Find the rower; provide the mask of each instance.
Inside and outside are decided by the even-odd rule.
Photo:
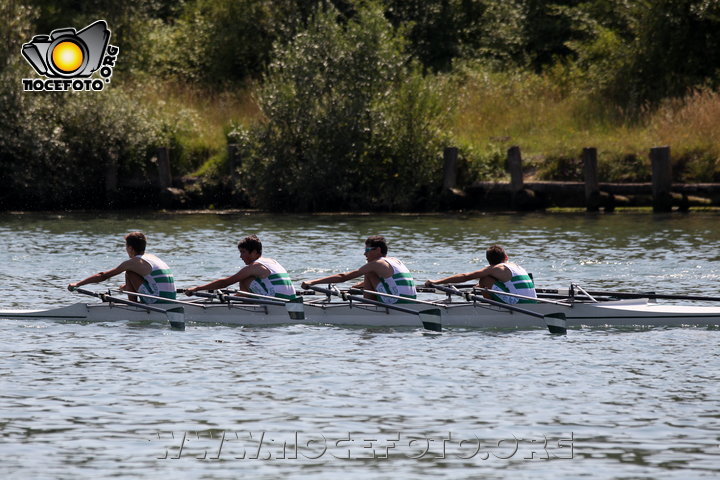
[[[242,261],[246,264],[243,268],[231,276],[216,280],[203,285],[189,288],[184,290],[189,297],[199,290],[217,290],[225,288],[234,283],[239,283],[240,290],[260,295],[280,298],[286,300],[293,300],[297,298],[295,289],[285,268],[274,259],[262,256],[262,243],[256,235],[250,235],[241,240],[237,245]]]
[[[364,275],[364,281],[354,287],[414,300],[417,296],[414,280],[409,270],[402,261],[394,257],[387,257],[388,248],[387,243],[383,236],[375,235],[367,238],[365,242],[365,252],[366,264],[355,270],[303,282],[301,286],[305,289],[312,285],[323,284],[339,283],[359,277]],[[407,303],[401,298],[396,298],[365,293],[364,297],[388,304]]]
[[[126,245],[126,252],[130,258],[113,269],[98,273],[78,282],[68,284],[68,290],[72,291],[78,287],[92,283],[99,283],[124,272],[125,276],[125,284],[119,289],[129,292],[133,292],[162,298],[140,297],[140,301],[147,304],[152,303],[168,303],[161,298],[175,299],[176,295],[173,274],[166,263],[154,255],[145,253],[147,241],[145,235],[141,232],[136,231],[128,234],[124,237]],[[132,301],[138,301],[136,296],[129,293],[128,298]]]
[[[453,275],[439,280],[428,280],[425,285],[429,287],[435,284],[460,283],[478,279],[478,286],[487,290],[482,294],[486,298],[508,304],[523,303],[532,303],[533,301],[501,294],[504,292],[534,298],[538,298],[532,277],[520,266],[509,261],[507,254],[500,245],[492,245],[486,251],[486,259],[490,265],[478,270],[467,273]]]

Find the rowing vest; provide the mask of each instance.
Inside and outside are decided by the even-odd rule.
[[[512,293],[537,298],[537,296],[532,278],[529,275],[523,268],[516,264],[512,263],[503,263],[511,272],[512,276],[509,282],[504,282],[496,281],[490,290]],[[508,304],[523,303],[536,303],[532,301],[498,294],[491,295],[498,300]]]
[[[149,274],[143,277],[143,283],[139,289],[139,293],[163,297],[170,299],[176,299],[176,292],[173,275],[168,265],[157,257],[151,254],[137,255],[136,256],[150,264],[152,270]],[[141,302],[148,304],[151,303],[172,303],[144,297],[139,297]]]
[[[390,257],[384,257],[384,260],[393,268],[393,272],[392,276],[383,279],[375,286],[375,290],[381,293],[385,293],[414,299],[418,296],[415,287],[415,283],[411,274],[408,269],[399,259]],[[378,300],[388,304],[401,303],[412,303],[410,302],[393,298],[385,297],[378,295]]]
[[[269,258],[262,257],[254,262],[264,266],[270,271],[270,275],[265,278],[255,278],[251,283],[249,287],[250,291],[257,294],[282,298],[291,300],[296,298],[296,292],[294,287],[286,270],[276,261]]]

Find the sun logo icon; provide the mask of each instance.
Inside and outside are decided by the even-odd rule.
[[[52,52],[52,63],[59,70],[66,73],[73,73],[79,69],[82,66],[84,58],[83,52],[80,46],[76,43],[72,41],[64,41],[55,46]]]

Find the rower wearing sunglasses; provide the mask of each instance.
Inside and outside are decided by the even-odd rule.
[[[375,235],[367,238],[365,242],[365,250],[366,264],[355,270],[303,282],[301,286],[306,289],[312,285],[321,284],[341,283],[364,275],[364,281],[354,286],[366,290],[392,296],[370,294],[366,292],[365,297],[375,299],[388,304],[405,303],[404,298],[415,299],[417,295],[412,275],[402,261],[393,257],[387,257],[388,246],[383,236]]]

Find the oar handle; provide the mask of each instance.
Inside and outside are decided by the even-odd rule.
[[[223,296],[220,294],[213,293],[193,292],[192,295],[202,298],[213,299],[221,300],[219,299]],[[179,294],[180,293],[184,293],[184,289],[178,289]]]
[[[412,309],[399,306],[352,295],[340,291],[336,289],[320,287],[313,285],[308,285],[307,287],[317,292],[324,293],[329,296],[332,295],[340,297],[346,301],[352,301],[379,306],[384,308],[418,316],[423,328],[431,331],[440,332],[442,329],[442,317],[441,310],[437,308],[418,311]]]
[[[307,288],[316,292],[323,293],[327,295],[340,296],[341,296],[339,292],[339,291],[314,285],[307,285]]]
[[[261,298],[253,298],[243,297],[231,295],[224,295],[220,295],[220,301],[227,300],[240,303],[255,304],[263,305],[286,306],[286,302],[281,301],[277,300],[268,300]]]
[[[305,320],[304,307],[304,303],[301,297],[297,296],[293,299],[289,299],[265,295],[244,291],[222,290],[223,294],[231,292],[239,294],[243,296],[229,295],[224,295],[222,298],[234,301],[253,304],[269,305],[284,306],[291,320]]]
[[[89,290],[79,287],[74,287],[70,289],[71,292],[75,292],[86,295],[91,296],[93,296],[97,298],[100,298],[100,293]]]
[[[346,292],[353,294],[366,294],[364,293],[375,295],[382,297],[392,298],[412,303],[419,304],[429,305],[435,307],[440,307],[447,308],[447,305],[428,301],[420,300],[412,298],[404,297],[397,295],[388,294],[381,292],[370,290],[361,289],[353,288],[349,288]]]
[[[340,297],[344,300],[350,300],[362,303],[365,303],[382,307],[406,313],[418,315],[420,313],[415,310],[391,304],[387,304],[379,301],[374,300],[347,294],[346,292],[343,292],[312,285],[308,288],[319,292]]]
[[[533,297],[507,292],[502,292],[501,295],[511,297],[517,298],[522,300],[526,300],[538,303],[546,303],[558,305],[568,307],[572,307],[573,305],[569,303]],[[475,287],[475,289],[484,292],[488,293],[492,293],[495,291],[482,287]]]
[[[449,287],[433,284],[433,287],[445,292],[448,293],[464,297],[469,301],[471,300],[495,306],[520,313],[537,318],[545,319],[545,315],[538,313],[511,305],[507,304],[469,293],[460,292],[457,288]]]
[[[180,304],[184,305],[197,306],[204,308],[206,308],[204,304],[173,299],[152,295],[118,289],[116,291],[123,294],[139,296],[139,297],[148,298],[159,300],[168,303]]]
[[[252,292],[233,290],[225,289],[220,291],[224,294],[233,295],[240,295],[249,297],[253,298],[269,300],[273,301],[286,303],[292,300],[279,297],[257,294]]]
[[[185,330],[185,325],[184,310],[180,307],[174,307],[169,309],[165,309],[141,303],[114,297],[110,295],[76,287],[69,290],[79,293],[95,297],[100,299],[104,302],[113,303],[117,303],[135,307],[149,311],[165,314],[169,324],[172,329],[181,330]]]
[[[233,302],[250,304],[263,305],[286,306],[286,302],[283,302],[279,299],[273,300],[269,300],[258,298],[253,298],[236,296],[219,293],[212,293],[194,292],[193,295],[203,298],[214,299],[224,303],[229,302]]]
[[[167,314],[167,310],[162,308],[157,307],[116,297],[110,295],[81,288],[75,288],[73,291],[98,298],[105,302],[117,303],[140,308],[149,311]]]
[[[445,287],[440,285],[430,284],[435,288],[447,293],[465,297],[466,299],[488,304],[537,318],[545,320],[546,325],[549,331],[554,334],[564,334],[567,332],[566,325],[566,316],[562,313],[554,313],[546,315],[541,314],[525,309],[517,307],[468,293],[464,294],[454,287]]]

